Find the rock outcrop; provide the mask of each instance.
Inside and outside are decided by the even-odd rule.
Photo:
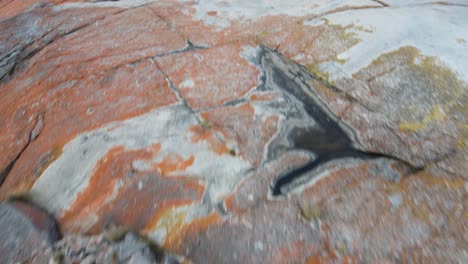
[[[20,263],[30,259],[41,250],[40,248],[47,247],[58,241],[61,237],[60,232],[52,216],[40,208],[36,206],[20,200],[14,200],[0,203],[0,254],[4,263]],[[49,260],[46,258],[38,258],[43,262]]]
[[[0,1],[0,149],[0,200],[19,193],[30,193],[27,198],[54,216],[65,238],[45,236],[35,224],[29,205],[5,202],[0,205],[0,226],[12,244],[28,240],[28,247],[40,249],[24,252],[6,242],[0,245],[0,251],[12,247],[7,261],[51,261],[103,263],[121,262],[274,263],[367,262],[420,262],[461,263],[468,260],[468,220],[466,210],[468,193],[467,154],[468,28],[468,6],[463,0],[446,2],[385,0],[333,1],[171,1],[167,0],[69,1],[15,1]],[[132,231],[117,241],[106,239],[106,229],[120,225]],[[13,228],[14,216],[26,224]],[[164,251],[181,257],[157,253],[156,244]],[[25,233],[15,240],[15,229]]]

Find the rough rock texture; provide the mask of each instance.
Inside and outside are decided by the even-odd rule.
[[[51,245],[60,239],[60,232],[53,218],[46,212],[36,206],[21,201],[0,202],[0,254],[4,263],[20,263],[30,259],[33,255],[38,253],[42,247]],[[47,261],[47,258],[38,258],[37,260],[42,262]]]
[[[62,240],[50,246],[38,245],[35,251],[31,253],[29,258],[24,261],[28,263],[52,263],[56,264],[65,263],[132,263],[136,264],[140,263],[144,264],[148,263],[186,263],[189,261],[185,258],[169,254],[149,240],[134,233],[126,231],[122,229],[112,229],[100,235],[83,237],[78,235],[65,235]]]
[[[103,239],[102,233],[114,226],[125,226],[167,249],[196,263],[223,263],[418,262],[461,263],[468,261],[468,174],[467,160],[468,21],[466,1],[383,1],[363,0],[343,1],[303,0],[281,1],[166,1],[162,0],[80,1],[0,1],[0,95],[0,200],[18,193],[29,193],[30,199],[54,215],[66,237],[54,245],[42,245],[44,255],[26,256],[34,262],[63,255],[66,262],[85,261],[109,262],[111,257],[121,262],[161,261],[135,236],[129,235],[117,244]],[[0,220],[7,221],[7,213]]]

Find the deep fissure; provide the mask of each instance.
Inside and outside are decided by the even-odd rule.
[[[292,149],[299,150],[304,150],[315,154],[315,158],[304,165],[295,168],[278,177],[273,183],[271,187],[271,192],[273,196],[278,196],[286,194],[283,189],[298,179],[311,172],[320,166],[338,160],[349,158],[355,158],[363,160],[368,160],[380,158],[385,158],[397,161],[402,163],[409,167],[411,172],[419,171],[421,168],[412,166],[407,162],[393,156],[381,153],[376,153],[359,149],[357,139],[351,137],[352,133],[352,127],[346,130],[339,124],[339,120],[330,110],[326,110],[326,105],[323,104],[315,93],[313,89],[305,80],[312,79],[317,81],[336,92],[338,89],[330,84],[324,84],[324,80],[309,73],[304,67],[286,59],[279,53],[266,47],[261,47],[262,51],[260,55],[259,64],[265,72],[266,77],[265,86],[276,86],[286,94],[293,97],[302,103],[305,111],[318,124],[311,127],[294,127],[287,135]]]

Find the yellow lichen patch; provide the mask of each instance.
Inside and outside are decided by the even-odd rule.
[[[337,54],[333,59],[333,61],[339,62],[338,63],[343,65],[344,64],[347,62],[347,59],[342,59],[338,58]]]
[[[327,19],[323,19],[325,25],[328,26],[332,27],[335,32],[336,32],[339,39],[344,45],[345,43],[346,48],[350,48],[355,45],[359,43],[361,40],[357,37],[357,33],[350,30],[369,32],[373,32],[372,31],[361,26],[357,26],[353,24],[351,24],[344,26],[337,24],[331,24],[329,20]]]
[[[317,206],[313,204],[309,203],[305,202],[307,203],[300,203],[299,206],[299,214],[300,218],[305,222],[309,222],[313,220],[317,222],[320,218],[320,208]]]
[[[117,242],[123,240],[127,233],[129,233],[129,229],[127,227],[123,226],[114,226],[104,231],[104,238],[109,241],[112,242]]]
[[[159,231],[163,231],[165,234],[164,240],[162,244],[163,247],[170,250],[176,250],[181,244],[183,239],[188,232],[197,232],[206,229],[210,225],[215,223],[220,220],[216,213],[213,213],[207,216],[190,220],[187,216],[187,212],[190,208],[190,206],[185,206],[181,207],[171,207],[158,214],[153,222],[155,224],[150,224],[143,232],[148,233]]]
[[[462,129],[463,133],[462,133],[463,135],[459,138],[457,144],[458,142],[458,149],[461,150],[465,150],[467,148],[468,144],[468,124],[461,124]]]
[[[164,244],[165,247],[171,250],[175,250],[181,247],[183,238],[189,233],[193,233],[197,234],[204,231],[210,226],[215,224],[220,221],[219,216],[213,212],[207,216],[195,219],[180,228],[179,232],[178,232],[166,237]]]
[[[342,53],[356,45],[362,40],[358,38],[357,32],[360,31],[369,32],[369,30],[362,27],[351,24],[346,26],[331,24],[325,18],[324,29],[322,34],[313,42],[308,50],[305,50],[305,53],[311,53],[314,58],[313,63],[307,65],[308,71],[313,75],[329,83],[329,73],[321,71],[318,66],[321,62],[335,62],[342,65],[346,63],[348,59],[340,58],[338,55]],[[328,45],[328,43],[334,43],[338,45]]]
[[[400,122],[399,126],[401,130],[405,132],[412,131],[414,132],[419,130],[425,127],[429,124],[433,122],[438,122],[442,121],[446,119],[447,115],[441,105],[437,105],[435,106],[434,106],[431,112],[420,122]]]
[[[353,78],[359,79],[362,74],[369,71],[374,72],[377,76],[385,74],[385,72],[390,66],[399,67],[408,67],[407,70],[412,71],[417,78],[423,79],[426,86],[426,90],[431,92],[439,102],[437,104],[444,109],[453,105],[468,89],[468,84],[459,79],[456,73],[441,62],[438,58],[429,56],[422,55],[417,48],[410,46],[405,46],[397,50],[383,54],[373,61],[373,62],[360,72],[353,74]],[[434,109],[438,111],[441,109]]]
[[[410,132],[410,131],[414,132],[419,130],[423,128],[424,128],[424,124],[416,122],[401,122],[399,125],[400,130],[404,131],[405,132]]]
[[[262,40],[270,33],[267,31],[262,31],[262,32],[254,36],[254,37],[253,41],[257,44],[263,44]]]
[[[461,178],[454,178],[446,179],[448,178],[437,177],[431,174],[425,173],[420,173],[415,176],[422,180],[423,180],[425,184],[426,184],[433,187],[436,186],[445,186],[446,188],[451,190],[465,188],[465,181]]]
[[[328,72],[324,72],[319,69],[318,69],[317,65],[313,64],[309,65],[307,65],[307,68],[310,73],[315,77],[316,77],[328,83],[329,81],[329,74]]]
[[[416,47],[406,46],[397,50],[381,55],[365,68],[352,75],[353,78],[365,81],[369,83],[378,78],[384,78],[384,76],[396,72],[399,74],[407,74],[409,78],[414,79],[413,83],[421,86],[415,87],[415,91],[419,91],[425,97],[424,101],[416,100],[412,102],[405,102],[398,110],[398,125],[400,130],[404,132],[416,132],[427,127],[438,125],[449,120],[453,121],[452,115],[466,115],[466,103],[464,103],[464,99],[468,90],[468,84],[459,78],[457,74],[436,57],[422,55]],[[371,82],[369,86],[372,94],[375,89],[382,89],[381,85],[374,86]],[[461,138],[458,145],[463,149],[464,139]],[[461,122],[456,123],[461,129],[466,125]],[[420,110],[427,109],[425,113]],[[422,102],[425,106],[419,106]]]
[[[388,182],[385,186],[385,190],[388,195],[390,195],[396,193],[400,193],[402,189],[402,187],[401,183]]]
[[[345,26],[333,24],[330,24],[328,20],[324,19],[325,23],[319,26],[321,33],[302,51],[306,60],[302,60],[301,63],[307,65],[317,65],[324,62],[335,62],[339,64],[343,64],[347,62],[346,58],[341,58],[339,55],[350,49],[362,41],[358,36],[359,31],[368,31],[363,28],[352,24]]]
[[[422,202],[415,202],[414,193],[414,187],[415,185],[419,186],[424,193],[437,192],[443,191],[446,192],[451,192],[455,190],[465,189],[465,182],[463,178],[452,178],[438,177],[430,173],[424,172],[420,172],[409,177],[397,183],[389,182],[385,184],[385,192],[389,195],[400,193],[403,199],[403,210],[410,212],[413,217],[424,222],[430,222],[431,208],[428,201]],[[419,197],[422,194],[418,194]]]
[[[186,212],[186,207],[179,208],[173,207],[169,207],[171,208],[166,209],[158,215],[157,219],[155,224],[149,227],[146,231],[152,231],[163,230],[166,234],[165,239],[163,245],[167,243],[172,243],[173,241],[183,230],[186,220],[187,213]]]
[[[359,28],[354,26],[354,24],[351,24],[344,27],[340,27],[335,25],[335,27],[338,27],[334,30],[336,30],[340,39],[348,42],[348,48],[354,46],[360,42],[360,40],[361,39],[357,38],[357,33],[352,31],[350,31],[350,29],[354,29],[359,30]]]

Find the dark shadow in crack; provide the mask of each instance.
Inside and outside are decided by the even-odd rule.
[[[261,47],[262,50],[259,54],[260,58],[257,62],[264,71],[265,77],[265,89],[279,89],[284,93],[285,97],[296,98],[288,101],[297,103],[296,107],[301,108],[316,122],[311,125],[305,124],[302,126],[293,125],[286,133],[283,137],[287,137],[291,149],[304,150],[314,154],[315,158],[308,163],[300,167],[293,169],[277,178],[271,187],[272,195],[277,196],[285,194],[285,189],[296,181],[312,172],[319,167],[333,161],[348,158],[367,160],[379,158],[386,158],[399,161],[409,166],[411,171],[416,171],[420,169],[411,167],[408,163],[399,159],[385,154],[368,152],[355,147],[360,145],[355,138],[354,130],[342,123],[339,123],[339,118],[334,115],[321,100],[310,85],[308,84],[308,80],[315,79],[305,68],[292,61],[287,60],[279,53],[266,47]]]

